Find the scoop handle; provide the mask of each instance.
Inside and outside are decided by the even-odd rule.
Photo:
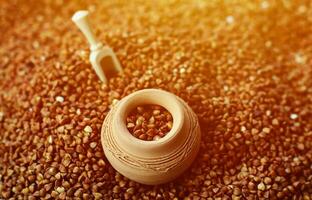
[[[72,17],[72,20],[82,32],[85,36],[90,45],[91,50],[92,49],[96,49],[96,47],[100,45],[100,43],[95,36],[90,27],[88,18],[89,12],[85,10],[79,10],[81,11],[77,11]]]

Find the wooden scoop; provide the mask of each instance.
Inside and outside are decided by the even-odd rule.
[[[122,71],[122,68],[115,54],[111,48],[107,46],[103,46],[103,45],[95,36],[90,27],[88,19],[89,12],[85,10],[81,10],[83,11],[78,11],[72,16],[72,20],[82,32],[85,36],[90,45],[90,58],[89,58],[93,68],[98,76],[102,82],[107,83],[108,78],[109,78],[116,75],[117,73]]]

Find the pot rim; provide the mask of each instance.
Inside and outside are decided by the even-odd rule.
[[[171,142],[181,131],[183,125],[184,119],[184,115],[182,106],[178,99],[172,94],[163,90],[159,89],[144,89],[133,93],[127,96],[118,103],[117,107],[116,112],[113,117],[113,126],[119,131],[114,131],[116,134],[115,135],[123,145],[131,145],[132,148],[144,150],[145,149],[153,149],[167,144]],[[128,130],[126,126],[126,118],[130,111],[139,105],[143,105],[144,104],[154,104],[162,106],[170,112],[173,118],[173,125],[171,130],[162,138],[158,140],[154,141],[147,141],[139,139],[133,136]],[[131,150],[131,148],[128,149]]]

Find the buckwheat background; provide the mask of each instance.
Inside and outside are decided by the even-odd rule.
[[[0,195],[1,199],[34,199],[38,198],[83,199],[206,199],[210,197],[217,199],[312,199],[312,1],[255,1],[251,0],[215,1],[107,1],[52,1],[47,0],[11,1],[0,0]],[[201,149],[195,162],[185,174],[173,182],[158,186],[144,186],[129,180],[115,171],[105,158],[100,142],[100,128],[112,102],[142,88],[161,88],[174,93],[182,98],[189,104],[199,117],[202,134]],[[100,39],[112,47],[120,60],[125,72],[110,80],[107,85],[100,83],[88,61],[89,50],[85,39],[70,19],[77,9],[89,9],[91,13],[91,23]]]

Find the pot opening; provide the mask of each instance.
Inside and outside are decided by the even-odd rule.
[[[135,108],[130,109],[128,113],[126,113],[126,117],[125,121],[127,129],[132,136],[138,139],[148,141],[155,141],[163,139],[171,130],[173,126],[173,118],[171,113],[167,109],[162,106],[154,104],[142,104],[133,107]]]

